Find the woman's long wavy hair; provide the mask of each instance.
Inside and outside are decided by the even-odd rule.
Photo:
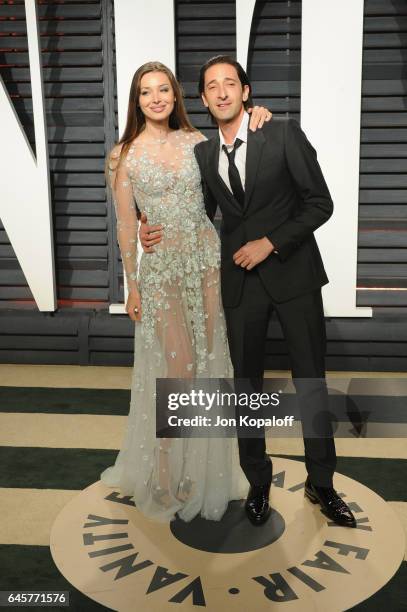
[[[153,72],[162,72],[168,77],[175,96],[175,101],[173,110],[169,118],[169,127],[172,129],[184,129],[187,131],[195,131],[195,129],[189,121],[184,102],[183,92],[181,86],[170,69],[159,61],[153,61],[144,64],[138,68],[133,77],[130,89],[126,126],[122,136],[116,145],[122,144],[120,155],[116,168],[120,165],[135,138],[145,129],[146,119],[139,105],[140,89],[140,83],[143,76],[148,73]],[[105,173],[108,183],[109,181],[108,167],[111,151],[107,157],[105,167]]]

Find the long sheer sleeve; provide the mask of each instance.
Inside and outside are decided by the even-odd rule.
[[[126,277],[129,292],[138,292],[137,279],[137,244],[138,222],[135,201],[131,183],[128,175],[124,160],[123,159],[119,167],[118,162],[120,154],[120,147],[116,146],[110,153],[109,162],[109,176],[116,216],[117,237],[120,249],[123,266],[123,272]]]

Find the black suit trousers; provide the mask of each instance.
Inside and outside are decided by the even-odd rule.
[[[224,307],[231,356],[235,378],[248,379],[254,391],[261,392],[264,374],[264,360],[267,331],[272,312],[276,310],[288,348],[293,378],[299,402],[303,431],[306,468],[312,483],[318,486],[332,486],[332,480],[336,465],[335,445],[328,410],[328,397],[325,379],[326,334],[321,289],[314,290],[282,303],[275,303],[266,290],[255,268],[250,271],[246,270],[241,300],[237,307]],[[272,464],[267,454],[264,437],[245,438],[238,432],[240,464],[250,484],[264,484],[272,478]],[[307,436],[312,418],[318,409],[319,426],[324,430],[324,437]]]

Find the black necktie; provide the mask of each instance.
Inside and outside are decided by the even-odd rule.
[[[228,172],[229,179],[232,192],[234,196],[241,206],[243,207],[244,203],[245,195],[240,176],[236,165],[235,164],[235,155],[237,148],[244,142],[238,138],[236,138],[233,149],[229,152],[225,144],[222,147],[228,158],[229,163]]]

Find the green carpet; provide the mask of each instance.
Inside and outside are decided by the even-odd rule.
[[[80,449],[24,447],[0,447],[0,487],[36,488],[80,490],[95,482],[103,469],[113,464],[117,454],[117,450],[91,449]],[[386,500],[397,501],[407,501],[406,479],[407,460],[357,457],[338,457],[337,471],[366,485]],[[275,455],[281,457],[304,461],[301,456]]]
[[[96,481],[103,470],[114,463],[117,451],[103,449],[29,447],[0,447],[0,488],[20,488],[82,490]],[[0,412],[114,415],[127,415],[130,398],[129,390],[60,389],[0,387]],[[52,560],[48,546],[10,545],[0,544],[0,590],[18,589],[23,590],[70,590],[71,607],[53,606],[48,610],[100,611],[109,609],[93,601],[78,591],[62,576]],[[338,457],[337,471],[362,483],[387,500],[407,502],[407,460],[355,457]],[[352,612],[374,612],[379,611],[398,612],[407,611],[407,562],[403,562],[396,574],[381,590],[366,601],[352,608]],[[303,461],[303,457],[284,455],[277,456]],[[41,610],[45,608],[31,608]]]
[[[124,389],[99,389],[65,388],[21,387],[14,387],[0,386],[0,412],[31,413],[78,414],[113,415],[127,416],[130,402],[130,390]]]
[[[70,608],[61,606],[43,607],[29,607],[28,610],[57,610],[73,612],[81,611],[98,612],[109,609],[88,598],[78,590],[62,576],[53,561],[49,547],[44,546],[10,545],[0,544],[0,590],[54,590],[70,592]]]

